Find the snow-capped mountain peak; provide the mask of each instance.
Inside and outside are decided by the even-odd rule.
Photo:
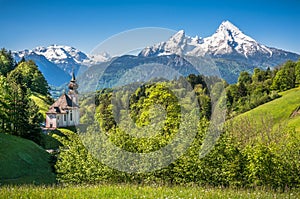
[[[57,64],[63,64],[71,61],[77,63],[81,63],[88,59],[87,55],[82,52],[78,50],[73,47],[60,45],[51,45],[48,47],[37,47],[32,51],[36,53],[36,54],[45,56],[48,60],[53,62]]]
[[[211,36],[204,39],[204,43],[200,47],[205,54],[216,55],[224,55],[228,54],[237,53],[243,55],[247,58],[248,56],[256,53],[260,53],[272,55],[272,52],[266,47],[260,44],[250,37],[246,35],[238,28],[229,21],[223,21],[215,33]]]
[[[220,25],[216,32],[220,32],[229,31],[237,33],[241,33],[241,32],[238,27],[237,27],[231,23],[231,22],[227,20],[228,21],[223,21]]]
[[[183,30],[181,30],[179,31],[170,38],[170,41],[171,39],[174,43],[178,43],[178,44],[182,42],[185,38],[185,31]]]
[[[147,47],[138,55],[143,56],[158,56],[175,54],[180,55],[184,55],[191,51],[201,43],[202,43],[202,39],[201,38],[197,36],[193,38],[185,35],[185,31],[184,30],[180,30],[169,39],[168,41],[157,44],[152,47]]]
[[[244,57],[247,58],[258,53],[261,53],[272,57],[272,50],[265,46],[260,44],[250,37],[246,35],[238,28],[229,21],[223,21],[218,28],[214,34],[208,37],[201,39],[197,36],[193,38],[185,35],[185,31],[181,30],[172,36],[167,42],[163,42],[150,47],[145,48],[139,55],[146,56],[150,56],[172,54],[194,56],[202,56],[207,55],[220,56],[232,54],[239,54]]]
[[[14,52],[14,55],[17,61],[23,57],[27,58],[28,56],[35,55],[42,56],[46,59],[52,63],[56,65],[67,73],[71,75],[73,70],[78,71],[81,66],[86,67],[110,60],[111,58],[109,54],[105,53],[97,55],[90,56],[79,50],[73,47],[64,45],[58,45],[54,44],[47,47],[40,46],[35,48],[32,50],[25,50],[17,52]]]

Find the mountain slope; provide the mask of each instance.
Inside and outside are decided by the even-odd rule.
[[[183,58],[177,55],[170,55],[155,57],[141,57],[130,55],[126,55],[119,57],[115,58],[109,62],[104,63],[95,67],[91,67],[84,73],[78,77],[79,82],[81,91],[92,89],[92,90],[106,88],[116,87],[125,85],[137,82],[145,82],[157,78],[172,79],[176,77],[182,76],[186,76],[190,74],[199,74],[196,68],[189,62]]]
[[[33,142],[25,139],[10,135],[0,133],[0,184],[42,184],[55,183],[55,175],[52,171],[50,163],[50,155],[43,149],[39,146]]]
[[[22,54],[14,53],[13,54],[16,61],[19,61],[23,56],[28,60],[34,60],[39,69],[42,73],[47,81],[49,85],[59,86],[67,82],[71,79],[71,76],[64,71],[55,64],[46,59],[43,55],[38,55],[32,52],[28,51],[23,51],[23,53]]]

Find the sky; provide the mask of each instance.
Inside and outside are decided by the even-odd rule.
[[[206,1],[196,0],[173,0],[169,1],[165,0],[110,0],[106,1],[96,0],[85,0],[81,1],[77,0],[0,0],[0,46],[13,51],[18,50],[31,49],[38,46],[48,46],[52,44],[67,45],[72,46],[86,53],[90,53],[98,44],[115,35],[132,29],[148,27],[156,27],[178,31],[183,29],[187,35],[194,36],[207,37],[214,33],[222,21],[228,20],[235,25],[246,34],[253,38],[257,41],[267,46],[279,48],[300,54],[300,0],[219,0],[221,1],[213,0]]]

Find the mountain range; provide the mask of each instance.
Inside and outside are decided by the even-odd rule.
[[[190,73],[198,73],[206,75],[216,75],[217,70],[219,75],[229,83],[236,82],[240,72],[245,71],[252,72],[254,68],[258,67],[263,69],[270,68],[280,65],[288,60],[296,61],[300,58],[299,54],[294,53],[266,46],[258,42],[245,34],[238,28],[229,21],[223,21],[214,34],[206,38],[202,38],[198,36],[192,37],[186,35],[184,30],[180,30],[166,41],[150,46],[144,48],[137,56],[129,55],[124,55],[117,57],[111,57],[106,53],[94,56],[88,55],[72,47],[59,45],[52,45],[48,47],[38,47],[32,50],[26,50],[12,53],[17,61],[24,57],[35,61],[46,78],[49,84],[57,86],[69,81],[71,72],[74,71],[81,74],[81,79],[87,82],[96,77],[96,80],[101,87],[112,87],[118,85],[121,77],[127,74],[126,78],[133,79],[140,75],[155,74],[159,75],[159,71],[163,71],[162,67],[165,66],[177,71],[179,74],[168,75],[164,78],[172,78],[179,75],[187,76]],[[134,77],[127,72],[132,71],[136,68]],[[164,73],[168,73],[167,69]]]
[[[156,56],[174,54],[199,57],[200,56],[207,56],[220,57],[228,55],[240,55],[241,57],[248,58],[252,57],[256,55],[264,56],[268,57],[272,57],[274,49],[269,48],[261,44],[260,44],[250,37],[242,33],[238,28],[228,21],[224,21],[219,27],[215,33],[211,36],[206,38],[192,37],[186,36],[184,30],[181,30],[171,37],[168,41],[157,44],[151,47],[146,47],[139,55],[146,56]],[[283,50],[279,53],[285,53]]]
[[[32,50],[25,50],[16,52],[12,52],[14,57],[17,62],[23,57],[27,60],[28,59],[34,60],[50,85],[59,86],[66,82],[70,80],[73,70],[76,74],[81,70],[85,70],[91,66],[99,63],[108,61],[111,57],[107,54],[92,56],[88,55],[78,50],[73,47],[60,45],[51,45],[47,47],[37,47]]]

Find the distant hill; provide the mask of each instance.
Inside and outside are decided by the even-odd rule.
[[[22,138],[10,135],[0,133],[0,185],[3,184],[46,184],[55,183],[55,175],[52,171],[50,163],[50,155],[43,149],[39,146],[33,142]]]
[[[152,79],[157,78],[169,79],[170,80],[176,77],[184,76],[188,76],[190,74],[199,74],[199,73],[192,64],[181,57],[177,55],[169,55],[157,57],[141,57],[130,55],[126,55],[112,59],[110,62],[103,63],[96,66],[91,67],[86,71],[78,77],[80,87],[79,88],[80,91],[85,91],[87,90],[109,88],[122,86],[133,83],[138,82],[146,82]]]

